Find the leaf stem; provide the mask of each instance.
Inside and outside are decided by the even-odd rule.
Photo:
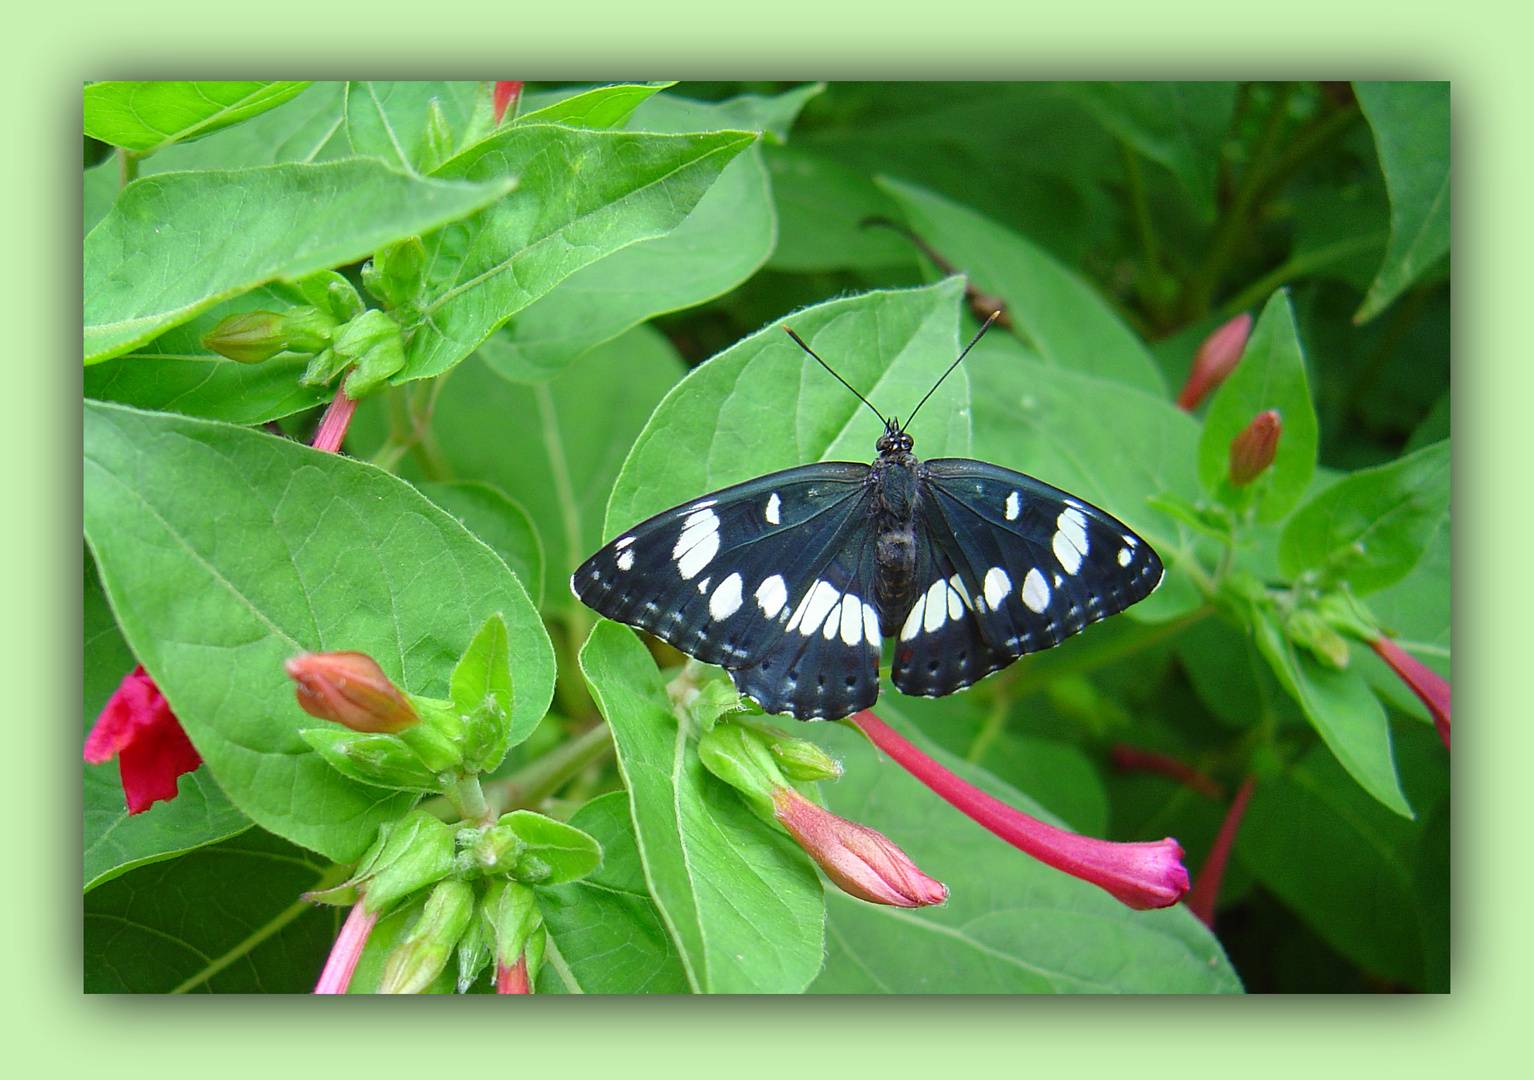
[[[557,791],[574,776],[612,750],[613,738],[610,727],[603,721],[576,738],[562,744],[504,780],[493,782],[490,786],[490,798],[499,813],[515,808],[532,808]]]

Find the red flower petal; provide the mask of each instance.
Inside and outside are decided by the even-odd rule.
[[[156,684],[141,665],[132,671],[113,694],[86,739],[83,758],[91,764],[102,764],[117,755],[129,815],[141,813],[157,801],[176,798],[178,775],[195,770],[202,761]]]

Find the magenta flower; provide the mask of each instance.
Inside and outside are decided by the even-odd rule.
[[[1105,841],[1066,832],[1032,818],[968,784],[932,760],[867,710],[849,718],[884,752],[956,808],[1009,843],[1046,864],[1101,887],[1127,905],[1138,910],[1167,907],[1177,903],[1189,889],[1189,875],[1181,864],[1182,848],[1171,838],[1153,842],[1124,843]]]
[[[874,903],[906,908],[940,904],[947,900],[947,887],[922,873],[900,848],[878,831],[837,816],[788,787],[773,790],[774,816],[844,893]]]
[[[1279,411],[1270,409],[1260,413],[1233,439],[1230,447],[1229,478],[1232,485],[1238,487],[1251,483],[1273,463],[1282,428],[1281,417]]]
[[[1383,635],[1379,635],[1370,642],[1373,649],[1396,673],[1419,698],[1428,709],[1447,750],[1450,746],[1450,706],[1451,690],[1449,682]]]
[[[109,700],[89,733],[84,746],[84,761],[101,765],[117,755],[129,815],[135,815],[149,809],[153,802],[173,800],[178,793],[177,777],[198,768],[202,761],[153,679],[140,664],[124,680]]]
[[[1239,362],[1252,327],[1252,318],[1248,313],[1242,313],[1213,331],[1199,347],[1192,363],[1188,377],[1177,399],[1176,405],[1186,411],[1192,411],[1204,398],[1224,381]]]

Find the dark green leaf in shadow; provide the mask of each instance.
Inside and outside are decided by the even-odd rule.
[[[650,896],[625,792],[613,792],[586,803],[569,822],[600,841],[604,853],[601,867],[578,882],[538,889],[539,907],[564,967],[546,961],[538,985],[539,993],[689,993],[687,975],[654,901]]]
[[[1037,246],[998,223],[941,196],[902,181],[881,177],[876,182],[897,202],[911,228],[981,290],[1003,297],[1018,336],[1033,347],[1045,363],[1125,383],[1153,394],[1165,396],[1164,378],[1149,352],[1088,282]]]
[[[808,733],[842,759],[847,771],[839,781],[820,785],[830,810],[884,832],[926,872],[948,885],[951,897],[943,907],[906,910],[870,905],[828,889],[827,963],[811,990],[827,993],[1237,993],[1241,986],[1215,938],[1183,906],[1159,911],[1133,911],[1095,887],[1030,859],[952,808],[893,763],[881,759],[865,739],[839,725],[809,725]],[[1027,813],[1050,821],[1049,815],[1021,793],[932,745],[886,701],[878,708],[882,718],[965,779]]]
[[[85,897],[83,926],[84,988],[86,993],[238,993],[300,994],[312,991],[340,924],[337,908],[311,906],[298,895],[321,884],[328,867],[326,861],[275,836],[256,829],[169,861],[143,867],[98,887]]]
[[[574,272],[629,244],[668,233],[686,218],[729,162],[757,139],[754,133],[732,131],[673,135],[578,129],[546,124],[512,124],[450,160],[433,174],[437,178],[478,181],[515,177],[518,191],[466,220],[422,237],[428,257],[423,312],[412,325],[405,368],[394,378],[397,382],[432,376],[450,368],[484,342],[495,329]]]
[[[1391,204],[1390,237],[1380,269],[1353,321],[1361,323],[1375,316],[1437,263],[1450,249],[1450,90],[1448,82],[1356,82],[1353,89],[1372,129]]]
[[[513,184],[506,177],[473,182],[408,177],[366,158],[310,165],[293,164],[229,171],[170,173],[144,177],[127,186],[102,222],[86,237],[84,251],[84,354],[88,364],[120,355],[226,299],[276,279],[293,279],[359,259],[386,243],[454,221],[500,198]]]
[[[793,145],[763,147],[763,157],[771,177],[772,192],[779,224],[777,243],[767,264],[771,269],[793,272],[813,272],[843,269],[863,269],[913,264],[919,255],[908,239],[887,228],[863,227],[861,223],[869,217],[898,218],[898,206],[864,172]]]
[[[1403,579],[1420,560],[1432,536],[1447,523],[1450,509],[1450,444],[1446,439],[1387,464],[1354,472],[1326,489],[1292,514],[1284,529],[1279,546],[1279,566],[1289,579],[1310,573],[1324,586],[1345,581],[1357,596],[1373,592]]]
[[[581,651],[581,666],[593,694],[612,729],[649,888],[677,946],[691,987],[704,993],[797,993],[804,989],[821,969],[824,908],[820,883],[808,858],[782,830],[754,815],[736,791],[706,772],[667,703],[666,692],[650,655],[630,629],[602,620]]]
[[[489,484],[477,481],[451,481],[447,482],[422,482],[416,485],[422,493],[458,520],[465,528],[498,554],[529,591],[536,606],[541,606],[544,586],[544,552],[537,530],[531,518],[521,505]]]
[[[775,470],[821,460],[871,461],[882,426],[873,414],[774,324],[740,341],[691,372],[666,395],[635,442],[612,490],[603,538],[689,498]],[[957,278],[919,289],[871,292],[796,311],[786,322],[846,380],[886,414],[908,414],[958,354],[957,309],[963,282]],[[914,434],[919,457],[965,456],[969,449],[968,382],[962,365],[937,391],[919,416]]]
[[[251,822],[230,803],[204,766],[180,777],[177,798],[154,803],[146,812],[128,816],[117,762],[83,766],[83,885],[87,891],[140,865],[165,859],[241,833]],[[115,623],[88,550],[85,557],[83,630],[84,728],[88,733],[113,692],[137,663]]]
[[[497,556],[407,484],[374,467],[247,429],[87,402],[85,429],[85,528],[125,637],[166,696],[194,744],[234,803],[264,827],[340,861],[358,858],[381,822],[400,816],[414,799],[346,781],[307,748],[296,732],[316,723],[297,706],[283,661],[307,651],[356,650],[371,654],[398,684],[424,696],[445,697],[452,666],[489,614],[500,611],[510,628],[515,693],[510,742],[516,744],[539,722],[552,695],[554,664],[551,643],[524,589]]]
[[[777,226],[767,174],[755,145],[729,163],[684,221],[667,234],[627,246],[571,275],[519,313],[480,347],[480,355],[500,373],[516,381],[535,382],[550,378],[587,350],[658,314],[695,306],[735,288],[759,268],[772,250]],[[806,95],[800,90],[764,102],[778,107],[759,116],[738,116],[733,102],[705,104],[662,95],[650,98],[637,109],[628,125],[629,130],[674,133],[732,127],[753,119],[758,125],[789,125]]]
[[[1339,671],[1323,664],[1291,641],[1268,612],[1256,611],[1254,630],[1257,646],[1286,690],[1301,706],[1309,720],[1341,764],[1368,793],[1402,817],[1414,816],[1401,790],[1392,751],[1389,725],[1382,706],[1360,674],[1351,668]]]
[[[1287,290],[1279,290],[1270,298],[1255,325],[1239,364],[1216,392],[1205,418],[1198,448],[1198,476],[1205,491],[1229,507],[1255,506],[1257,522],[1272,522],[1283,518],[1301,500],[1315,471],[1318,444],[1317,423]],[[1282,427],[1272,464],[1251,483],[1241,488],[1232,487],[1229,480],[1231,442],[1261,413],[1270,409],[1279,411]]]
[[[84,126],[86,133],[105,142],[146,156],[175,143],[199,138],[269,110],[297,96],[309,86],[309,82],[169,81],[128,82],[111,81],[89,84],[84,89]]]

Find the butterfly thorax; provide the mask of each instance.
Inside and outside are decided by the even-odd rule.
[[[913,442],[911,437],[891,424],[876,446],[881,454],[871,467],[867,482],[872,491],[869,509],[876,538],[876,594],[882,635],[893,636],[911,603],[916,565],[917,544],[915,521],[920,499],[919,482],[920,461],[911,452]]]

